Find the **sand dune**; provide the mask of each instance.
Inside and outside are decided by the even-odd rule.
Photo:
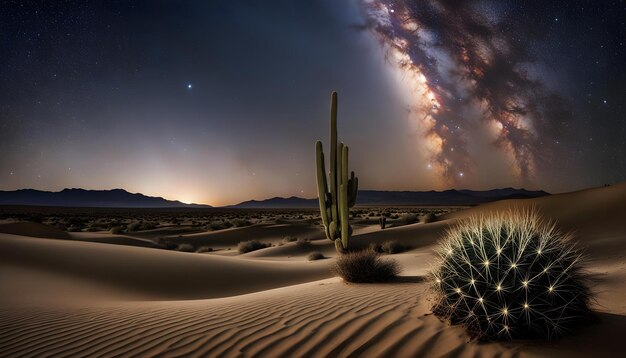
[[[494,203],[447,215],[437,223],[412,225],[354,235],[353,242],[361,246],[395,239],[410,244],[412,251],[392,256],[402,264],[404,277],[396,283],[369,285],[348,285],[328,276],[333,258],[308,263],[303,257],[313,248],[333,257],[333,249],[329,240],[315,240],[306,250],[292,243],[233,257],[222,257],[212,254],[189,254],[146,248],[61,240],[46,240],[0,233],[0,356],[205,356],[324,357],[328,356],[401,357],[413,356],[486,357],[616,357],[622,349],[622,337],[626,324],[626,184],[529,200],[512,200]],[[512,208],[535,207],[548,217],[558,220],[562,227],[576,231],[575,239],[589,251],[589,270],[594,278],[597,319],[566,338],[552,342],[519,342],[480,344],[470,341],[463,330],[440,321],[430,314],[426,281],[422,281],[432,257],[432,248],[444,229],[467,214]],[[269,225],[220,232],[183,235],[183,239],[194,240],[215,246],[230,245],[262,235],[267,241],[282,238],[280,227]],[[303,226],[296,229],[302,234],[312,229]]]
[[[323,262],[307,263],[274,262],[234,259],[216,256],[104,244],[58,240],[42,240],[5,234],[0,234],[0,265],[22,266],[50,272],[60,273],[129,291],[136,295],[151,299],[191,299],[229,296],[295,284],[329,277],[328,263]],[[3,291],[9,289],[3,284]]]
[[[220,300],[113,304],[84,308],[76,312],[68,309],[3,312],[0,335],[6,339],[0,346],[0,356],[66,355],[95,356],[220,356],[315,357],[356,355],[367,356],[438,356],[449,353],[471,356],[480,351],[484,356],[496,354],[514,357],[515,351],[507,351],[500,345],[478,346],[465,344],[462,330],[448,327],[429,313],[428,307],[424,305],[422,283],[404,283],[391,285],[349,286],[334,279],[255,294]]]
[[[292,224],[260,224],[239,228],[234,228],[210,232],[204,232],[172,237],[173,240],[178,243],[190,243],[197,246],[210,246],[216,248],[236,248],[239,242],[253,239],[270,243],[280,243],[286,236],[291,236],[304,239],[317,240],[325,238],[323,231],[320,227],[301,222]]]
[[[66,232],[52,226],[31,222],[12,222],[0,224],[0,233],[34,237],[40,238],[63,239],[69,239],[70,235]]]
[[[111,244],[120,245],[155,248],[155,246],[153,241],[149,239],[144,239],[135,237],[131,237],[126,235],[120,235],[112,234],[108,232],[75,232],[70,234],[70,236],[73,240],[90,242]]]

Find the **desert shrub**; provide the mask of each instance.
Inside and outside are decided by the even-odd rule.
[[[119,235],[124,233],[124,227],[122,226],[116,226],[111,228],[111,234]]]
[[[298,240],[298,238],[294,236],[287,236],[283,238],[282,242],[285,243],[293,242]]]
[[[407,225],[415,223],[418,221],[417,215],[413,213],[403,214],[399,219],[401,225]]]
[[[213,221],[208,225],[208,229],[214,231],[226,229],[232,227],[232,225],[230,222],[226,221]]]
[[[311,244],[310,239],[307,239],[299,238],[295,241],[295,245],[298,247],[303,248],[311,246]]]
[[[317,260],[324,259],[325,257],[323,253],[319,251],[315,251],[313,252],[312,252],[307,255],[307,259],[308,261],[312,261]]]
[[[437,218],[435,214],[431,212],[429,212],[422,216],[420,220],[423,223],[431,223],[437,221]]]
[[[368,247],[368,249],[377,253],[383,253],[382,249],[381,244],[375,243],[370,243]]]
[[[238,251],[241,255],[242,254],[246,253],[265,248],[270,246],[269,244],[261,242],[257,240],[249,240],[251,241],[247,241],[239,242],[238,247]]]
[[[214,251],[212,247],[204,246],[201,247],[196,250],[197,254],[198,253],[213,252]]]
[[[275,224],[279,225],[284,224],[288,224],[289,222],[288,220],[283,217],[285,216],[283,216],[276,218],[274,221]]]
[[[154,241],[156,247],[162,249],[170,250],[174,250],[178,248],[178,244],[175,243],[168,239],[164,238],[158,238]]]
[[[587,314],[590,292],[586,285],[587,278],[582,269],[580,253],[570,240],[570,235],[565,235],[558,231],[553,223],[543,221],[536,212],[526,211],[472,217],[452,228],[446,233],[438,251],[439,263],[432,273],[432,281],[435,298],[434,312],[454,324],[462,324],[472,336],[480,340],[491,340],[533,337],[555,337],[571,329],[576,322]]]
[[[364,250],[362,251],[350,252],[339,255],[332,270],[337,275],[343,278],[346,282],[359,283],[365,283],[386,282],[392,280],[399,274],[400,270],[398,263],[394,260],[388,259],[383,259],[377,252],[370,250]]]
[[[154,229],[159,225],[155,222],[149,221],[145,222],[143,222],[140,228],[140,230],[150,230]]]
[[[177,251],[186,252],[195,252],[195,250],[194,246],[188,243],[183,243],[178,245],[177,245],[176,249]]]
[[[79,225],[75,224],[72,225],[67,228],[68,233],[69,232],[81,232],[83,229],[83,227]]]
[[[139,222],[133,222],[128,224],[126,229],[128,232],[132,232],[139,231],[141,228],[142,224]]]
[[[250,224],[252,223],[248,220],[239,218],[237,219],[232,220],[232,225],[236,227],[244,227],[252,225]]]
[[[396,240],[391,240],[393,241],[388,241],[383,243],[380,247],[381,252],[383,252],[389,254],[393,254],[400,253],[405,251],[409,248],[398,241]]]

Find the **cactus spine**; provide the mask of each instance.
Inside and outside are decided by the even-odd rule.
[[[358,188],[358,179],[352,171],[348,178],[348,162],[349,148],[342,143],[337,144],[337,93],[333,92],[331,98],[330,139],[330,171],[328,180],[326,174],[322,141],[316,141],[316,163],[318,196],[321,216],[327,238],[333,241],[338,252],[343,252],[347,249],[352,230],[349,224],[349,209],[355,205]]]

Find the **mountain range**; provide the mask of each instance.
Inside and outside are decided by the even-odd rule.
[[[507,188],[482,191],[464,190],[426,191],[394,191],[360,190],[357,197],[356,205],[373,206],[400,205],[474,205],[499,200],[510,199],[531,198],[549,195],[549,193],[542,191],[531,191],[523,189]],[[245,201],[238,204],[229,206],[233,208],[316,208],[318,204],[318,198],[308,199],[293,196],[288,198],[276,197],[269,199],[259,201],[255,200]]]
[[[104,190],[87,190],[74,188],[55,192],[26,189],[11,191],[0,191],[0,205],[22,205],[45,206],[74,207],[145,208],[211,208],[211,205],[193,204],[188,204],[159,197],[152,197],[137,193],[131,193],[122,189]],[[473,205],[505,199],[531,198],[549,195],[546,191],[530,191],[523,189],[506,188],[483,191],[463,190],[427,191],[394,191],[360,190],[357,199],[357,205],[372,206],[401,205]],[[315,208],[318,204],[317,198],[308,199],[293,196],[288,198],[275,197],[270,199],[245,201],[235,205],[225,206],[229,208],[247,208],[251,209],[270,208]]]
[[[75,189],[64,189],[58,192],[43,191],[31,189],[24,189],[12,191],[0,191],[0,205],[22,205],[45,206],[74,207],[98,207],[121,208],[209,208],[212,206],[197,204],[186,204],[179,201],[168,200],[161,197],[154,197],[148,196],[138,193],[131,193],[123,189],[101,190],[93,190]]]

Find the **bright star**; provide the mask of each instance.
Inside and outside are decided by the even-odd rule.
[[[188,84],[187,87],[189,89],[193,88],[192,87],[192,84]]]

